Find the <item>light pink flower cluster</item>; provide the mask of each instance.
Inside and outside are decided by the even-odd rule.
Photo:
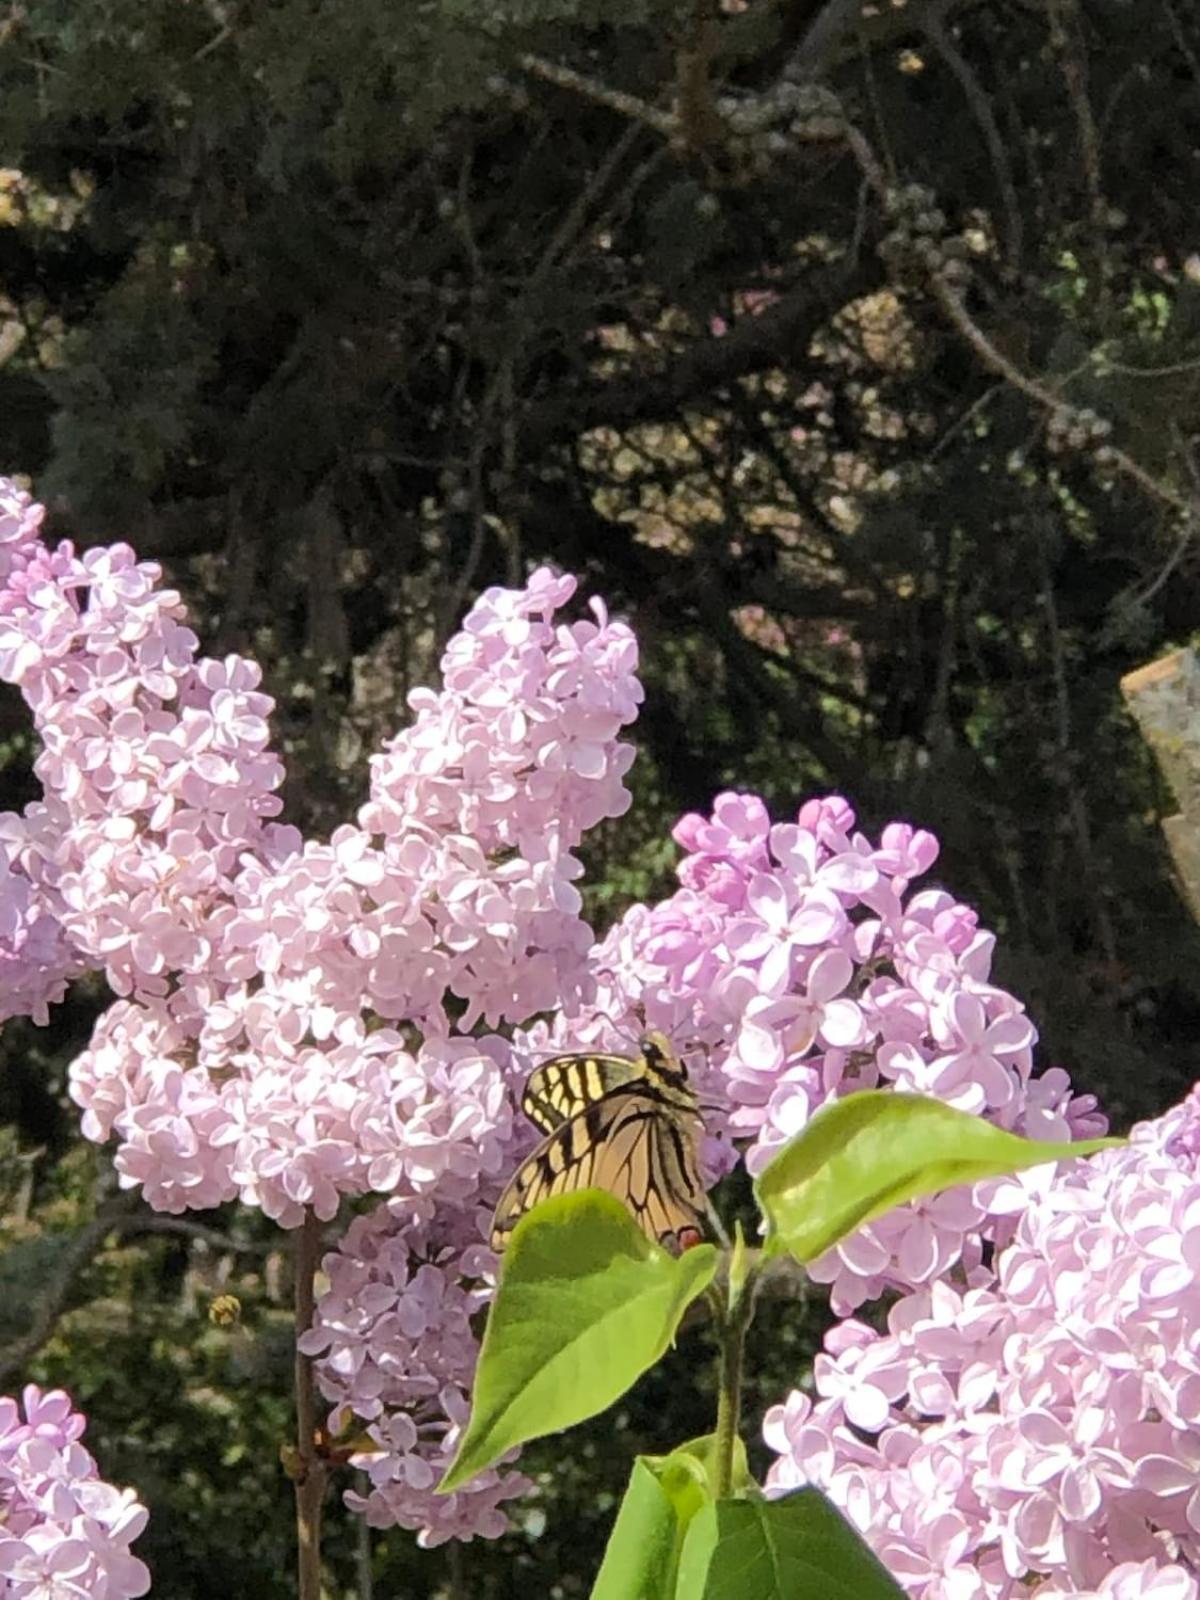
[[[0,477],[0,584],[6,583],[11,572],[25,561],[40,543],[41,529],[46,510],[11,479]]]
[[[1066,1595],[1197,1600],[1200,1557],[1200,1098],[1199,1091],[1165,1117],[1135,1129],[1130,1145],[1080,1162],[1035,1197],[991,1270],[979,1266],[965,1285],[940,1284],[896,1302],[883,1335],[853,1321],[834,1329],[814,1370],[816,1400],[797,1392],[766,1416],[765,1437],[779,1455],[767,1482],[777,1492],[814,1482],[832,1497],[862,1530],[891,1572],[920,1600],[1012,1600]]]
[[[161,1009],[120,1001],[99,1019],[89,1048],[71,1065],[71,1093],[84,1108],[84,1135],[102,1142],[114,1130],[121,1138],[114,1161],[124,1187],[139,1185],[154,1209],[173,1213],[212,1207],[239,1196],[288,1228],[297,1224],[309,1206],[325,1221],[335,1216],[341,1195],[372,1193],[437,1194],[447,1205],[460,1201],[502,1170],[513,1129],[506,1040],[435,1036],[413,1051],[393,1028],[368,1029],[361,1017],[345,1015],[334,1032],[281,1034],[277,1009],[252,997],[234,1013],[224,998],[198,1031],[189,1032]]]
[[[442,689],[412,695],[413,721],[372,764],[371,794],[355,823],[316,843],[275,822],[282,766],[268,748],[268,701],[251,661],[201,659],[178,597],[123,545],[77,557],[69,543],[50,550],[38,539],[41,509],[0,480],[0,675],[22,688],[44,747],[36,768],[45,796],[21,817],[0,817],[0,970],[11,967],[10,1010],[42,1014],[75,970],[102,968],[118,996],[70,1073],[88,1137],[116,1140],[119,1178],[163,1211],[207,1208],[238,1197],[290,1227],[310,1208],[329,1220],[343,1197],[386,1193],[458,1218],[495,1195],[529,1133],[514,1125],[510,1047],[501,1036],[472,1037],[476,1024],[522,1023],[539,1011],[576,1003],[587,982],[592,933],[581,917],[576,848],[588,828],[627,809],[631,748],[617,737],[641,702],[635,638],[593,601],[590,618],[560,621],[575,580],[540,570],[522,590],[487,590],[445,651]],[[478,1491],[450,1511],[427,1495],[421,1525],[496,1532],[502,1494]]]
[[[84,969],[84,964],[21,861],[30,840],[26,819],[9,814],[0,816],[0,1023],[14,1016],[32,1016],[40,1025],[48,1021],[48,1006],[62,999],[68,982]],[[38,548],[44,508],[9,480],[0,478],[0,586],[17,569],[23,567]]]
[[[555,622],[575,583],[542,570],[522,590],[486,592],[444,654],[442,691],[413,694],[414,720],[373,763],[371,796],[358,820],[321,845],[273,822],[282,767],[268,748],[267,699],[253,662],[201,659],[178,597],[123,545],[76,556],[68,543],[49,551],[38,539],[39,507],[0,484],[0,525],[9,566],[0,598],[0,675],[21,686],[44,746],[36,767],[46,798],[20,818],[0,818],[0,960],[11,972],[9,1013],[22,1005],[39,1015],[80,965],[102,966],[119,996],[71,1073],[89,1137],[118,1136],[118,1172],[161,1210],[208,1207],[237,1196],[292,1226],[307,1205],[331,1217],[342,1194],[439,1190],[451,1204],[500,1169],[511,1128],[506,1046],[461,1039],[479,1020],[517,1022],[578,994],[592,937],[581,916],[574,848],[593,823],[625,810],[631,748],[616,737],[640,701],[634,636],[595,605],[592,620]],[[426,1038],[416,1049],[406,1023]]]
[[[632,634],[604,618],[555,626],[549,616],[572,595],[572,582],[539,572],[525,591],[485,593],[447,652],[441,695],[416,694],[417,719],[374,764],[372,796],[356,826],[340,827],[328,844],[308,843],[275,865],[249,854],[206,916],[207,965],[163,1001],[120,1004],[99,1024],[92,1047],[72,1068],[72,1089],[91,1137],[121,1136],[116,1165],[125,1183],[140,1183],[158,1209],[206,1207],[237,1195],[290,1227],[308,1205],[328,1219],[342,1194],[438,1191],[449,1204],[500,1169],[512,1128],[505,1045],[452,1036],[484,1018],[516,1022],[573,997],[584,980],[591,933],[581,914],[573,847],[596,820],[624,809],[630,749],[615,738],[640,699]],[[414,1054],[401,1032],[380,1022],[417,1026],[426,1041]]]
[[[21,1402],[0,1397],[0,1590],[7,1600],[38,1600],[44,1596],[80,1597],[89,1600],[120,1600],[145,1594],[151,1585],[147,1567],[128,1550],[145,1526],[148,1515],[130,1490],[118,1490],[99,1479],[94,1459],[78,1441],[87,1424],[62,1391],[43,1392],[33,1385],[25,1387]]]
[[[38,542],[23,548],[0,591],[0,677],[17,685],[30,706],[43,748],[34,766],[45,799],[27,808],[14,865],[28,876],[82,960],[103,969],[117,994],[201,1006],[214,952],[213,914],[228,892],[246,850],[272,856],[295,846],[291,830],[272,829],[263,821],[279,811],[280,762],[267,751],[269,698],[257,692],[259,668],[234,656],[222,662],[199,659],[178,594],[157,588],[160,570],[120,544],[76,557],[69,542],[48,550]]]
[[[48,908],[46,899],[20,864],[28,835],[25,819],[11,813],[0,815],[0,1023],[16,1016],[30,1016],[41,1026],[48,1021],[49,1007],[63,999],[69,981],[85,970],[85,965],[57,919]]]
[[[370,1477],[370,1491],[345,1497],[374,1526],[420,1529],[419,1543],[430,1547],[452,1538],[497,1537],[507,1528],[501,1504],[525,1492],[530,1482],[516,1473],[491,1468],[451,1495],[435,1496],[433,1489],[451,1461],[469,1412],[469,1397],[479,1347],[469,1320],[484,1308],[492,1291],[482,1280],[494,1270],[495,1258],[478,1242],[487,1214],[468,1208],[460,1213],[392,1200],[352,1224],[338,1248],[322,1262],[331,1284],[321,1299],[313,1329],[300,1342],[305,1352],[322,1357],[318,1371],[322,1391],[336,1406],[329,1425],[334,1432],[350,1414],[362,1419],[380,1449],[351,1458]]]
[[[678,867],[681,889],[661,904],[635,907],[593,954],[597,993],[589,1023],[560,1024],[553,1037],[612,1042],[613,1026],[634,1038],[642,1016],[694,1051],[702,1097],[727,1105],[726,1134],[751,1140],[746,1164],[755,1172],[827,1102],[855,1090],[881,1085],[928,1094],[1032,1137],[1065,1140],[1104,1131],[1092,1096],[1074,1097],[1060,1069],[1031,1076],[1035,1030],[1018,1000],[988,980],[994,937],[979,928],[975,913],[938,888],[911,888],[936,860],[937,840],[902,823],[890,824],[875,845],[856,829],[854,812],[839,796],[804,804],[795,822],[772,824],[759,797],[732,793],[718,797],[711,817],[685,816],[674,833],[688,853]],[[813,1277],[831,1283],[834,1309],[845,1313],[890,1286],[906,1288],[932,1282],[961,1260],[978,1261],[982,1240],[1010,1228],[1007,1192],[960,1189],[896,1211],[863,1229],[812,1267]],[[730,1160],[727,1148],[710,1152],[716,1168]],[[528,1042],[545,1046],[540,1030]]]

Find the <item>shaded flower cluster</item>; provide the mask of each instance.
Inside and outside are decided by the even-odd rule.
[[[827,1102],[856,1090],[881,1086],[931,1095],[1027,1136],[1064,1141],[1105,1131],[1091,1096],[1074,1096],[1061,1069],[1032,1076],[1033,1026],[1019,1001],[988,978],[995,937],[978,926],[977,914],[940,889],[912,887],[936,860],[938,844],[930,834],[893,822],[874,844],[856,829],[854,811],[836,795],[805,803],[794,822],[772,823],[760,798],[730,792],[719,797],[709,818],[689,814],[674,830],[686,853],[678,868],[681,889],[658,905],[635,907],[593,953],[597,992],[588,1023],[560,1024],[553,1037],[612,1043],[615,1029],[635,1037],[642,1017],[690,1049],[703,1098],[727,1108],[709,1124],[725,1138],[709,1152],[713,1172],[730,1165],[729,1139],[750,1140],[746,1163],[755,1172]],[[889,1287],[911,1288],[934,1281],[958,1262],[977,1263],[984,1242],[1012,1231],[1006,1194],[978,1187],[958,1189],[897,1210],[862,1229],[812,1266],[812,1276],[830,1284],[834,1309],[844,1314]],[[546,1032],[535,1031],[526,1042],[544,1047]]]
[[[832,1331],[814,1369],[816,1399],[797,1391],[767,1415],[764,1436],[778,1455],[767,1482],[777,1492],[814,1482],[847,1511],[897,1578],[920,1600],[1047,1600],[1065,1595],[1196,1600],[1200,1591],[1200,1358],[1200,1093],[1162,1118],[1136,1128],[1129,1146],[1082,1161],[1036,1193],[992,1270],[977,1268],[968,1287],[940,1284],[896,1302],[883,1335],[851,1320]]]
[[[369,1491],[347,1494],[347,1502],[374,1526],[419,1529],[419,1542],[427,1548],[453,1538],[498,1537],[508,1526],[500,1505],[528,1490],[530,1481],[514,1472],[491,1468],[451,1495],[433,1496],[432,1490],[450,1464],[469,1413],[469,1396],[479,1348],[469,1320],[486,1306],[496,1258],[478,1242],[487,1213],[454,1212],[392,1200],[352,1224],[337,1250],[323,1259],[330,1287],[321,1298],[313,1329],[301,1339],[301,1349],[322,1359],[318,1371],[322,1393],[336,1405],[329,1424],[335,1432],[346,1417],[361,1418],[378,1449],[351,1458],[369,1477]]]
[[[121,1600],[146,1594],[150,1586],[149,1570],[128,1548],[144,1529],[148,1515],[130,1490],[118,1490],[98,1478],[95,1461],[79,1442],[87,1424],[62,1391],[43,1392],[31,1384],[24,1389],[21,1401],[0,1397],[0,1590],[8,1600],[38,1600],[44,1596],[77,1596],[95,1600]]]

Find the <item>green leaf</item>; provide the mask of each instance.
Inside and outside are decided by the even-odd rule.
[[[1125,1141],[1109,1138],[1060,1143],[1030,1141],[932,1098],[886,1091],[861,1091],[822,1108],[800,1134],[777,1154],[755,1181],[756,1197],[767,1223],[767,1254],[788,1250],[800,1263],[811,1261],[862,1224],[907,1201],[951,1187],[1061,1159],[1080,1157]]]
[[[674,1578],[684,1531],[674,1504],[645,1458],[637,1458],[592,1591],[591,1600],[671,1600],[675,1592]]]
[[[620,1201],[604,1191],[591,1189],[546,1200],[520,1221],[509,1240],[477,1367],[471,1418],[456,1455],[439,1488],[444,1493],[464,1483],[518,1444],[571,1426],[606,1409],[658,1360],[672,1340],[685,1309],[711,1282],[716,1267],[716,1248],[704,1243],[675,1258],[649,1240]]]
[[[679,1502],[675,1487],[685,1478],[703,1487],[709,1499],[716,1479],[716,1462],[717,1440],[714,1433],[686,1442],[667,1455],[641,1457],[656,1474],[668,1493]],[[738,1436],[734,1442],[732,1481],[735,1494],[739,1495],[756,1486],[749,1470],[744,1441]]]
[[[637,1458],[590,1600],[672,1600],[676,1593],[675,1574],[687,1529],[694,1517],[712,1502],[711,1487],[715,1479],[716,1436],[710,1435],[689,1442],[668,1455]],[[734,1485],[740,1492],[753,1487],[743,1442],[739,1439],[735,1442]]]
[[[808,1487],[779,1500],[750,1499],[724,1500],[707,1506],[694,1517],[686,1533],[677,1575],[675,1595],[681,1600],[793,1600],[903,1600],[903,1593],[855,1530],[819,1492]]]
[[[728,1271],[728,1297],[730,1306],[735,1306],[741,1301],[750,1267],[750,1257],[747,1250],[741,1221],[735,1218],[734,1227],[734,1242],[731,1250]]]

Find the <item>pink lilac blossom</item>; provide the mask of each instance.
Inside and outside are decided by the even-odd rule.
[[[291,833],[266,821],[278,812],[282,766],[266,748],[269,698],[257,692],[259,668],[234,656],[222,662],[198,659],[178,594],[158,588],[159,569],[121,544],[76,556],[68,541],[51,550],[37,542],[22,546],[0,591],[0,677],[18,686],[29,705],[43,747],[34,768],[44,799],[25,809],[19,863],[82,961],[102,969],[117,995],[185,1004],[213,964],[211,918],[232,885],[246,850],[271,858],[295,847]]]
[[[329,1218],[342,1195],[441,1188],[449,1204],[498,1174],[513,1132],[506,1045],[463,1040],[479,1021],[513,1024],[580,995],[593,936],[581,915],[576,847],[589,827],[629,806],[623,779],[634,753],[616,737],[641,700],[634,636],[593,601],[590,619],[557,621],[575,580],[540,570],[523,590],[487,590],[445,650],[442,690],[413,693],[414,720],[372,764],[371,796],[357,820],[320,844],[274,822],[283,767],[269,749],[267,699],[252,661],[201,659],[178,596],[124,545],[76,555],[68,542],[50,550],[38,540],[39,507],[0,483],[0,529],[10,561],[0,600],[0,674],[21,687],[44,747],[35,767],[45,798],[19,818],[0,818],[0,961],[11,975],[9,1006],[42,1014],[75,970],[101,966],[119,998],[72,1069],[71,1088],[91,1138],[117,1137],[119,1177],[163,1210],[206,1207],[237,1196],[291,1227],[308,1205]]]
[[[34,500],[11,479],[0,477],[0,584],[5,583],[13,569],[22,562],[40,541],[40,529],[45,516],[45,508]]]
[[[107,1015],[72,1072],[72,1089],[91,1137],[120,1136],[117,1164],[122,1184],[140,1184],[160,1210],[207,1206],[237,1195],[291,1227],[307,1205],[330,1218],[341,1195],[440,1188],[448,1204],[501,1170],[513,1134],[507,1045],[453,1036],[475,1024],[521,1021],[580,993],[592,940],[581,914],[574,847],[588,826],[628,805],[623,779],[632,752],[614,737],[640,699],[632,634],[597,611],[595,620],[555,626],[549,615],[571,595],[571,582],[540,572],[522,592],[488,591],[447,651],[442,695],[417,694],[418,718],[374,764],[372,796],[356,826],[339,827],[328,844],[308,843],[274,864],[248,853],[205,917],[207,964],[164,998],[133,998]],[[402,1026],[419,1028],[426,1042],[414,1053]],[[482,754],[495,742],[498,768],[489,772]]]
[[[914,1600],[1054,1600],[1067,1595],[1132,1600],[1197,1600],[1200,1591],[1200,1365],[1200,1089],[1164,1117],[1135,1129],[1129,1145],[1075,1164],[1033,1196],[1007,1245],[965,1282],[935,1284],[894,1303],[883,1335],[855,1322],[834,1328],[812,1374],[815,1397],[797,1391],[767,1414],[763,1436],[777,1455],[767,1482],[775,1494],[815,1483],[855,1522]]]
[[[575,581],[542,569],[521,590],[488,589],[443,656],[441,690],[413,693],[413,720],[372,763],[370,796],[355,821],[318,843],[275,821],[282,767],[269,747],[267,699],[252,661],[202,659],[179,598],[124,545],[85,553],[40,542],[41,508],[0,480],[0,676],[21,688],[44,748],[36,766],[44,797],[19,817],[0,817],[0,964],[8,977],[9,1013],[42,1016],[75,971],[103,969],[117,996],[70,1073],[87,1137],[116,1140],[119,1179],[161,1210],[205,1209],[237,1197],[291,1227],[310,1209],[328,1221],[343,1198],[380,1192],[451,1218],[484,1213],[531,1136],[513,1117],[511,1046],[499,1035],[472,1036],[480,1022],[495,1029],[582,998],[593,935],[581,915],[576,849],[588,828],[627,809],[632,747],[618,739],[641,701],[635,637],[593,600],[588,617],[562,621]],[[393,1512],[430,1533],[498,1532],[507,1489],[476,1490],[450,1507],[431,1496],[432,1475],[399,1450],[400,1422],[393,1424],[390,1453],[370,1465],[379,1486],[363,1507],[381,1523]],[[464,1358],[452,1364],[420,1423],[427,1432],[436,1402],[461,1423]],[[412,1493],[403,1501],[388,1474],[400,1474]]]
[[[29,875],[23,856],[30,846],[29,831],[22,818],[0,814],[0,1023],[14,1016],[30,1016],[41,1025],[48,1021],[48,1007],[62,999],[69,981],[84,969],[84,964]],[[45,509],[9,479],[0,478],[0,587],[18,567],[23,567],[38,546]]]
[[[50,910],[44,895],[36,888],[21,860],[28,835],[25,820],[10,813],[0,816],[0,1023],[16,1016],[29,1016],[41,1026],[48,1021],[50,1006],[62,1000],[70,980],[85,971],[85,965],[66,936],[58,918]]]
[[[717,798],[711,816],[688,815],[674,829],[686,853],[678,868],[681,889],[657,905],[634,907],[592,954],[596,992],[586,1016],[529,1031],[524,1045],[613,1044],[635,1038],[643,1019],[681,1043],[705,1100],[719,1108],[710,1118],[709,1167],[715,1175],[734,1161],[730,1140],[749,1140],[746,1163],[754,1173],[827,1102],[862,1088],[885,1086],[932,1095],[1031,1137],[1066,1140],[1104,1131],[1091,1096],[1073,1096],[1064,1072],[1031,1075],[1035,1031],[1018,999],[989,981],[994,937],[979,927],[975,913],[940,889],[912,886],[936,861],[938,844],[929,833],[893,822],[874,844],[859,831],[850,805],[837,795],[807,802],[793,822],[773,823],[761,798],[728,792]],[[907,1289],[933,1282],[957,1264],[976,1267],[985,1242],[1008,1237],[1018,1205],[1010,1185],[951,1190],[881,1217],[812,1265],[812,1277],[830,1284],[833,1308],[843,1315],[889,1287]]]
[[[469,1412],[469,1395],[479,1347],[469,1321],[489,1300],[496,1258],[479,1241],[488,1216],[482,1208],[449,1209],[392,1200],[353,1222],[336,1250],[323,1259],[330,1286],[320,1299],[313,1329],[300,1340],[302,1350],[321,1358],[317,1371],[323,1394],[336,1405],[329,1424],[335,1432],[350,1414],[362,1420],[378,1448],[351,1458],[367,1474],[369,1489],[345,1497],[374,1527],[399,1526],[419,1530],[419,1542],[427,1548],[453,1538],[498,1537],[508,1525],[501,1504],[526,1492],[530,1480],[503,1467],[490,1469],[447,1497],[431,1493],[451,1461]]]
[[[370,796],[355,821],[321,844],[276,823],[281,765],[269,749],[267,699],[252,661],[201,659],[178,597],[124,545],[84,554],[39,542],[40,509],[0,483],[0,674],[22,688],[42,740],[42,802],[0,822],[7,874],[0,889],[0,954],[17,967],[22,1004],[43,1008],[81,966],[101,967],[118,995],[71,1074],[89,1138],[116,1137],[119,1178],[163,1211],[207,1208],[238,1196],[290,1227],[309,1209],[329,1220],[344,1196],[395,1195],[388,1229],[429,1225],[447,1281],[476,1277],[487,1205],[531,1134],[513,1115],[514,1057],[502,1036],[466,1037],[557,1009],[560,1021],[528,1032],[526,1047],[572,1038],[585,1043],[644,1018],[704,1050],[700,1091],[717,1105],[708,1155],[714,1175],[737,1159],[736,1138],[754,1171],[828,1099],[877,1082],[932,1093],[1019,1130],[1058,1138],[1095,1131],[1099,1122],[1060,1072],[1031,1077],[1033,1030],[1018,1001],[988,981],[992,938],[945,892],[911,887],[937,858],[932,836],[895,823],[872,845],[839,796],[807,803],[793,822],[773,824],[757,796],[722,794],[710,816],[682,819],[680,890],[660,905],[636,908],[597,946],[580,914],[576,848],[589,826],[625,811],[631,747],[618,740],[641,701],[634,636],[593,601],[590,619],[558,622],[575,581],[541,570],[520,590],[487,590],[444,653],[442,689],[412,695],[413,720],[372,763]],[[881,1218],[814,1267],[843,1311],[888,1287],[929,1284],[956,1265],[977,1274],[986,1241],[1007,1238],[1028,1188],[1011,1184],[954,1192]],[[469,1497],[460,1517],[427,1494],[430,1411],[416,1449],[406,1422],[360,1410],[378,1398],[338,1376],[334,1394],[382,1430],[367,1513],[428,1528],[496,1530],[499,1499]],[[896,1370],[862,1355],[841,1392],[850,1415],[871,1420],[895,1400]],[[445,1418],[458,1422],[467,1356],[458,1348],[436,1391]],[[411,1294],[390,1264],[387,1281],[370,1279],[369,1305]],[[324,1370],[332,1375],[344,1331],[336,1332]]]
[[[79,1440],[87,1424],[62,1391],[43,1392],[31,1384],[24,1389],[21,1401],[0,1397],[0,1589],[8,1600],[35,1600],[50,1595],[95,1600],[121,1600],[146,1594],[151,1579],[145,1564],[130,1553],[129,1547],[144,1529],[148,1515],[130,1490],[118,1490],[99,1479],[95,1462]]]

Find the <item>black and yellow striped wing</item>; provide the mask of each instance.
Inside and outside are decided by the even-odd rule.
[[[580,1054],[550,1061],[531,1075],[523,1100],[524,1110],[547,1135],[515,1174],[496,1207],[491,1242],[501,1252],[518,1220],[532,1207],[552,1195],[599,1186],[621,1199],[647,1235],[659,1243],[678,1243],[687,1232],[700,1232],[705,1212],[705,1192],[698,1165],[697,1148],[703,1128],[695,1096],[687,1086],[686,1073],[662,1034],[647,1034],[637,1058]]]
[[[580,1053],[558,1056],[530,1073],[523,1092],[521,1108],[526,1117],[544,1133],[549,1133],[616,1089],[644,1075],[644,1069],[639,1061],[621,1055]]]

